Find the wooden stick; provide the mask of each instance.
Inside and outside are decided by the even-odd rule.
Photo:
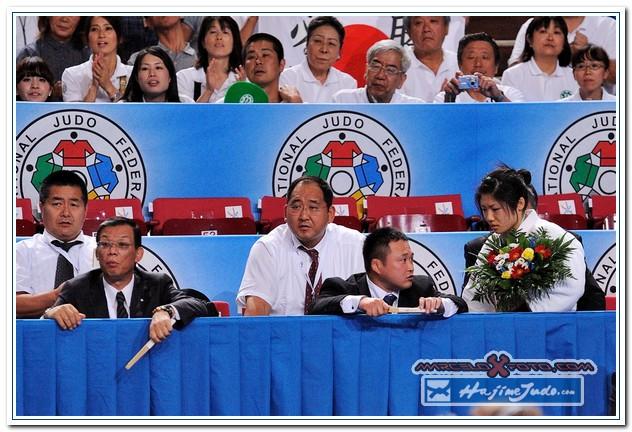
[[[126,365],[124,369],[128,370],[132,367],[155,345],[154,341],[150,339],[132,358]]]
[[[425,313],[425,311],[423,311],[418,307],[398,307],[390,306],[389,309],[389,313],[393,314],[404,313],[411,313],[416,314]],[[434,310],[430,312],[436,313],[438,311]]]

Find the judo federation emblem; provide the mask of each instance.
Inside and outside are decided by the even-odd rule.
[[[311,175],[319,177],[328,182],[336,196],[351,196],[357,201],[360,209],[365,197],[371,195],[396,196],[408,196],[410,184],[410,173],[406,156],[401,145],[395,136],[382,124],[370,117],[356,112],[342,111],[333,111],[310,118],[291,133],[284,143],[276,159],[272,186],[274,196],[284,196],[291,182],[302,175]]]
[[[409,243],[414,254],[414,275],[426,275],[431,278],[439,291],[444,294],[458,295],[456,291],[455,284],[451,274],[445,265],[435,253],[424,245],[409,237]]]
[[[616,188],[616,111],[605,111],[591,114],[578,120],[561,133],[555,142],[549,153],[545,165],[542,192],[546,194],[579,193],[585,202],[590,195],[615,195]]]
[[[157,254],[143,243],[143,249],[144,251],[142,259],[137,263],[138,267],[147,272],[160,273],[164,273],[170,276],[173,281],[175,289],[180,289],[180,288],[174,274],[173,273],[165,261]]]
[[[601,257],[595,266],[592,272],[600,288],[604,291],[606,295],[616,295],[616,284],[617,280],[616,275],[616,263],[617,259],[616,252],[616,244],[612,244],[608,249]]]
[[[20,132],[16,139],[16,196],[30,198],[32,203],[37,203],[39,191],[42,181],[52,172],[62,170],[70,170],[75,172],[86,182],[89,199],[138,198],[142,203],[145,199],[146,187],[146,173],[142,158],[137,148],[129,135],[115,123],[100,114],[82,110],[63,110],[50,113],[35,120]]]

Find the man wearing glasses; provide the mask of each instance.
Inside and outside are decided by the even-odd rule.
[[[333,192],[325,181],[318,177],[304,176],[293,181],[288,190],[285,211],[286,222],[257,240],[251,249],[237,297],[238,307],[247,315],[304,315],[320,291],[323,280],[334,276],[346,278],[363,270],[362,246],[365,236],[357,231],[332,223],[335,215],[333,204]]]
[[[97,247],[96,252],[100,267],[71,279],[64,284],[54,305],[45,311],[44,318],[54,319],[62,329],[71,330],[79,326],[83,318],[135,318],[152,317],[148,336],[157,343],[165,339],[171,332],[173,327],[181,328],[188,324],[195,316],[208,316],[207,305],[196,298],[190,297],[174,287],[171,278],[163,273],[148,273],[136,267],[143,255],[140,230],[135,221],[121,217],[116,217],[107,220],[100,225],[97,232]]]
[[[408,96],[398,91],[406,80],[406,73],[411,63],[405,49],[395,41],[388,39],[379,41],[369,48],[367,52],[367,67],[365,75],[366,86],[358,89],[344,89],[333,95],[333,102],[338,103],[422,103],[423,100]]]

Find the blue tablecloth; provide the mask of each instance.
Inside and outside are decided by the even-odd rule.
[[[575,383],[583,380],[583,401],[575,406],[543,406],[545,415],[606,415],[610,376],[616,367],[616,314],[611,312],[567,313],[465,314],[446,319],[431,319],[416,315],[394,315],[377,318],[313,316],[308,317],[216,318],[197,319],[183,331],[175,331],[167,340],[154,348],[128,372],[123,367],[147,339],[149,320],[86,320],[75,331],[61,331],[52,320],[18,320],[16,325],[14,416],[225,416],[312,415],[383,416],[466,415],[472,407],[465,405],[422,405],[424,379],[435,375],[413,373],[413,365],[419,359],[486,359],[491,352],[507,353],[513,361],[538,361],[553,363],[561,359],[577,359],[594,365],[592,372],[575,376]],[[499,375],[495,378],[500,385],[511,382]],[[531,380],[544,378],[535,374]],[[548,375],[551,382],[561,382]]]

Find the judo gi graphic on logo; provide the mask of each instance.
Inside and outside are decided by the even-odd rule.
[[[360,113],[345,111],[335,111],[322,114],[311,118],[302,124],[287,138],[276,159],[272,187],[275,196],[283,196],[292,181],[303,175],[317,176],[328,182],[336,196],[352,196],[357,202],[360,210],[365,197],[372,195],[395,196],[408,196],[411,181],[407,158],[401,145],[395,136],[382,124],[372,118]]]
[[[549,153],[545,165],[543,183],[543,194],[579,193],[585,202],[591,195],[614,195],[616,191],[616,113],[612,111],[594,113],[576,121],[560,134]]]
[[[53,172],[61,170],[70,170],[77,173],[86,182],[89,199],[136,198],[143,202],[145,198],[146,186],[146,175],[142,157],[130,136],[118,125],[100,114],[82,110],[62,110],[49,113],[35,120],[21,131],[16,138],[16,196],[30,198],[32,203],[37,203],[39,191],[42,181]]]

